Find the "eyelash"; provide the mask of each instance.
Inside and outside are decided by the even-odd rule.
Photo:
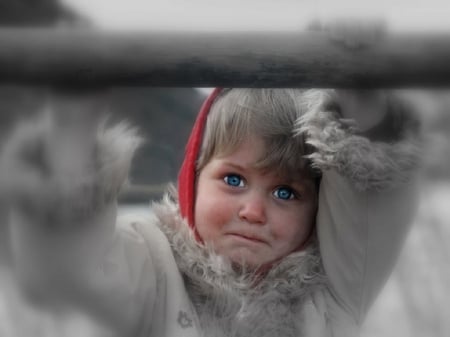
[[[226,174],[223,179],[226,184],[233,187],[244,187],[244,179],[241,175],[232,173],[228,174]],[[237,185],[231,183],[230,179],[233,179],[231,178],[236,178],[240,179],[239,184]]]
[[[276,188],[272,193],[276,198],[283,200],[289,200],[298,199],[299,197],[297,192],[292,188],[288,186],[280,186]],[[287,198],[283,198],[279,196],[277,192],[280,192],[280,190],[288,190],[289,194],[289,197]]]
[[[272,195],[276,198],[282,200],[288,200],[299,199],[299,194],[292,188],[288,186],[278,186],[273,190]],[[241,175],[233,173],[229,173],[231,174],[226,174],[223,179],[226,184],[232,187],[238,187],[240,188],[245,187],[245,180]],[[289,198],[283,198],[278,195],[280,191],[281,190],[288,190],[289,194]],[[231,180],[232,179],[236,179],[236,178],[240,180],[238,181],[234,181],[238,184],[233,184]]]

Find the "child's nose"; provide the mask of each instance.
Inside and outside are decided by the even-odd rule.
[[[258,224],[262,224],[266,222],[266,202],[262,196],[258,196],[254,193],[247,196],[243,202],[239,210],[239,217],[244,220],[250,223]]]

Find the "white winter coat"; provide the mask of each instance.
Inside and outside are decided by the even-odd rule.
[[[48,231],[37,224],[30,227],[30,222],[40,222],[21,211],[12,211],[13,246],[19,277],[36,300],[69,302],[87,311],[111,327],[121,336],[163,337],[190,336],[259,336],[336,336],[348,337],[356,334],[370,306],[391,272],[417,205],[416,183],[413,173],[417,158],[415,136],[406,122],[399,138],[387,145],[381,142],[371,142],[334,122],[335,115],[327,111],[311,110],[297,128],[299,132],[306,132],[317,151],[311,158],[323,172],[319,195],[319,208],[317,218],[317,238],[305,251],[292,253],[271,269],[266,276],[256,282],[248,275],[235,272],[227,261],[198,243],[180,216],[176,202],[167,198],[154,206],[154,217],[130,217],[115,219],[115,205],[112,198],[105,198],[86,223],[63,231]],[[120,142],[132,144],[125,128],[99,133],[99,155],[104,163],[116,163],[103,177],[108,196],[116,189],[118,173],[129,166],[129,159],[110,161],[127,153],[127,146],[116,146]]]

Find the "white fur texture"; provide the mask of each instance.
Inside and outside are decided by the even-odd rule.
[[[330,169],[335,169],[340,173],[352,180],[356,187],[360,190],[374,189],[379,190],[389,188],[409,180],[412,173],[416,171],[420,163],[421,153],[420,149],[421,139],[417,126],[416,116],[411,112],[402,113],[400,123],[398,139],[391,142],[372,141],[364,136],[358,135],[356,126],[341,119],[338,111],[331,108],[333,104],[333,92],[324,90],[309,90],[302,96],[304,115],[297,121],[294,131],[295,135],[301,135],[305,136],[307,143],[314,147],[314,153],[308,156],[314,166],[322,171]],[[394,110],[387,113],[398,113]]]
[[[187,288],[198,314],[204,336],[213,337],[249,337],[253,336],[264,337],[280,336],[287,337],[302,336],[304,327],[302,320],[302,310],[306,301],[310,300],[313,292],[322,288],[326,283],[316,243],[312,243],[307,250],[293,253],[271,268],[264,277],[260,277],[249,271],[236,270],[227,259],[216,255],[211,248],[200,244],[196,240],[192,231],[180,217],[177,204],[167,197],[160,203],[154,205],[154,210],[159,220],[160,226],[171,244],[177,263],[185,278]]]
[[[96,212],[117,199],[120,192],[127,179],[134,153],[142,141],[138,134],[137,129],[132,127],[125,121],[109,127],[105,121],[98,126],[95,144],[93,163],[93,168],[90,172],[86,172],[85,179],[77,185],[73,186],[73,194],[71,194],[73,208],[71,212],[79,212],[83,213],[87,216]]]
[[[98,149],[97,168],[97,172],[101,194],[105,200],[116,198],[127,179],[133,157],[136,150],[142,142],[142,138],[138,134],[137,129],[131,127],[127,123],[123,122],[108,128],[105,121],[100,127],[97,134],[97,145]]]

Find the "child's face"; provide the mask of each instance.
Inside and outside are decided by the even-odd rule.
[[[250,267],[258,267],[275,261],[298,249],[308,238],[314,225],[317,206],[317,194],[314,180],[300,173],[296,178],[279,176],[274,172],[257,170],[254,165],[264,153],[264,144],[259,138],[252,138],[243,142],[235,152],[225,156],[214,157],[201,171],[198,178],[197,193],[195,211],[196,227],[201,238],[207,243],[212,245],[218,254],[229,257],[232,261]]]

